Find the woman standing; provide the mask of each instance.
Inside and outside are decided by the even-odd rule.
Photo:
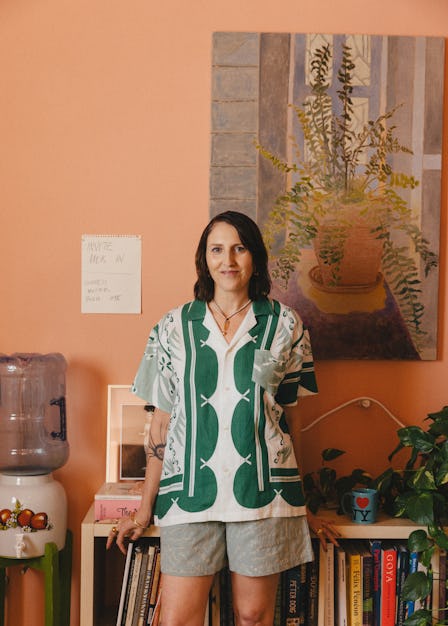
[[[228,210],[212,219],[202,234],[196,253],[197,281],[194,288],[195,300],[167,313],[152,331],[132,389],[135,393],[156,407],[151,426],[151,440],[141,505],[134,518],[122,518],[115,533],[109,535],[108,548],[115,538],[121,551],[125,552],[124,538],[137,539],[150,522],[153,513],[161,533],[163,626],[202,626],[214,574],[228,563],[231,573],[235,619],[237,626],[272,626],[279,572],[313,559],[308,526],[318,533],[322,541],[337,542],[334,528],[307,514],[296,455],[287,424],[293,418],[298,397],[317,392],[308,333],[296,313],[279,302],[268,299],[270,288],[267,252],[257,225],[244,214]]]

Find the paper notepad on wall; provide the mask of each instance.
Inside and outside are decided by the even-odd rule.
[[[141,313],[141,237],[136,235],[82,235],[82,294],[81,313]]]

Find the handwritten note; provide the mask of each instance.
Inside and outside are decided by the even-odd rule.
[[[82,235],[82,298],[81,309],[82,313],[141,313],[141,237],[134,235]]]

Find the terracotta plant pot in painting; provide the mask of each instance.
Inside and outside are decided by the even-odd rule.
[[[310,277],[314,286],[323,291],[345,293],[366,293],[373,290],[381,279],[380,267],[383,250],[383,239],[379,237],[379,227],[367,218],[362,216],[359,209],[352,207],[339,207],[337,217],[327,217],[320,225],[313,243],[318,265],[312,268],[310,272]]]

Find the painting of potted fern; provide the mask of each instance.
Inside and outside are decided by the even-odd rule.
[[[339,56],[340,62],[335,74],[337,79],[336,95],[330,92],[330,73],[333,69],[333,51],[328,43],[315,48],[310,61],[310,95],[302,104],[290,104],[301,134],[300,149],[299,142],[292,138],[294,152],[291,160],[283,158],[259,143],[257,147],[259,154],[288,180],[285,191],[278,196],[264,225],[263,231],[274,262],[273,273],[275,279],[287,286],[306,249],[314,248],[316,262],[308,274],[314,288],[332,294],[354,294],[370,292],[385,280],[417,350],[425,337],[424,323],[425,305],[421,297],[422,283],[438,265],[438,256],[423,233],[417,216],[408,200],[410,193],[421,183],[414,175],[393,169],[393,155],[412,155],[411,149],[402,143],[394,119],[403,102],[372,119],[354,125],[353,78],[354,62],[351,46],[343,43]]]

